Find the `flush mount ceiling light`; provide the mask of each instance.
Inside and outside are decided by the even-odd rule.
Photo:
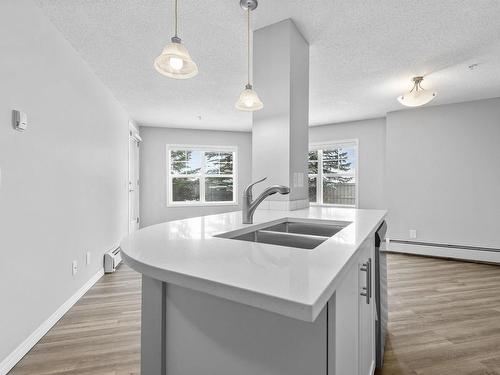
[[[193,77],[198,74],[198,69],[196,64],[191,57],[185,46],[181,44],[181,40],[178,36],[178,1],[174,0],[175,2],[174,20],[175,30],[175,35],[171,38],[171,42],[164,48],[160,56],[157,57],[154,61],[154,68],[160,73],[168,77],[178,79],[185,79]]]
[[[250,55],[250,12],[256,9],[258,5],[258,0],[240,0],[240,5],[243,9],[247,11],[247,83],[244,90],[241,93],[238,100],[235,105],[238,110],[245,111],[255,111],[259,110],[263,108],[263,103],[259,98],[257,94],[253,89],[251,82],[250,74],[251,70]]]
[[[425,79],[421,76],[417,76],[412,79],[414,83],[413,87],[410,91],[405,93],[397,98],[399,102],[403,105],[410,107],[414,107],[421,106],[428,103],[435,98],[437,94],[435,92],[424,90],[421,86],[421,82]]]

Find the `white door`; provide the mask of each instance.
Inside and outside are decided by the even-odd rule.
[[[139,184],[140,186],[139,177],[139,156],[140,138],[131,131],[129,139],[129,233],[136,231],[139,227]]]

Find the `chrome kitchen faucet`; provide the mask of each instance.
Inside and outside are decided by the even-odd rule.
[[[245,189],[243,197],[243,224],[253,224],[253,216],[255,211],[258,206],[263,200],[269,196],[279,192],[280,194],[285,195],[290,193],[290,188],[283,185],[274,185],[270,186],[263,191],[253,202],[252,199],[252,186],[267,179],[266,177],[247,186]]]

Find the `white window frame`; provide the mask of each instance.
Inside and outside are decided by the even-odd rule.
[[[166,168],[167,176],[167,207],[183,207],[206,206],[234,206],[238,205],[238,172],[237,168],[238,164],[238,146],[222,146],[200,145],[168,144],[166,147],[166,158],[167,164]],[[232,175],[206,175],[206,164],[204,153],[201,162],[201,169],[199,174],[191,175],[171,174],[171,150],[199,151],[204,152],[233,152],[233,171]],[[233,178],[233,201],[205,202],[205,179],[208,177],[224,177]],[[173,201],[172,179],[177,177],[182,178],[191,177],[200,179],[200,201],[186,202],[181,202]]]
[[[358,139],[348,139],[344,140],[309,143],[309,151],[316,151],[325,149],[340,148],[355,147],[356,160],[357,164],[354,175],[356,183],[355,186],[355,205],[327,204],[323,202],[323,170],[322,165],[323,161],[322,157],[322,153],[318,153],[318,172],[316,175],[316,194],[317,202],[310,202],[311,206],[339,207],[354,208],[358,208],[359,202],[359,181],[358,177],[360,164],[359,161],[359,143]],[[308,167],[309,165],[309,156],[308,158]],[[308,174],[308,182],[309,180],[309,172]]]

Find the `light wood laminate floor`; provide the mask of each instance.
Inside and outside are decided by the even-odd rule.
[[[388,346],[386,352],[384,369],[376,374],[391,375],[500,375],[500,267],[395,254],[388,256],[390,319]],[[104,276],[11,371],[9,375],[77,374],[88,375],[108,375],[139,374],[140,334],[140,276],[123,264],[115,274]]]
[[[122,264],[117,272],[102,277],[35,346],[11,371],[9,375],[77,374],[86,375],[112,375],[139,374],[140,348],[140,316],[141,282],[140,275]]]
[[[500,270],[499,266],[394,254],[389,254],[388,268],[389,304],[389,334],[383,370],[376,373],[386,375],[500,375]]]

